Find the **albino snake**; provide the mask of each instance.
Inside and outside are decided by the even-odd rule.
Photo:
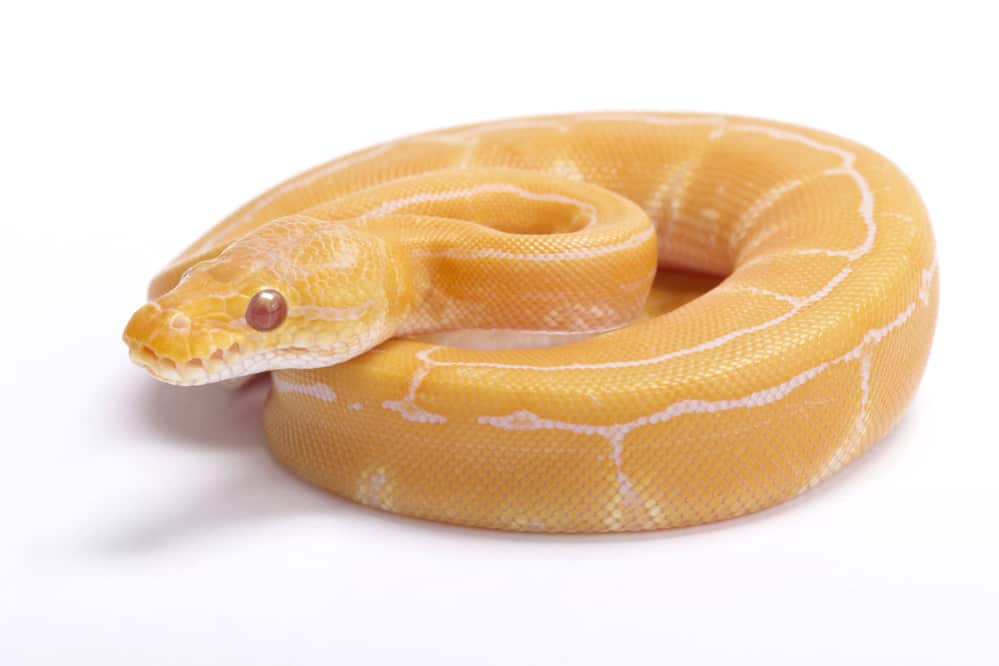
[[[554,532],[646,530],[703,523],[756,511],[799,494],[861,454],[891,429],[914,393],[929,353],[937,311],[938,279],[933,237],[924,207],[912,185],[893,164],[867,148],[825,133],[771,121],[728,116],[645,113],[600,113],[507,120],[428,133],[382,144],[315,168],[271,189],[211,229],[152,281],[149,302],[135,313],[124,333],[132,358],[163,381],[190,386],[272,370],[264,425],[274,456],[306,479],[335,493],[386,510],[440,521],[504,529]],[[703,274],[685,277],[656,267]]]

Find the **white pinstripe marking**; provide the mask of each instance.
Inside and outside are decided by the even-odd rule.
[[[802,185],[802,181],[798,179],[792,179],[774,186],[755,199],[742,213],[733,229],[729,241],[730,248],[733,252],[744,237],[754,222],[758,219],[760,215],[774,205],[785,194]]]
[[[432,258],[449,258],[472,259],[480,258],[509,259],[524,261],[546,262],[584,259],[611,254],[636,247],[648,241],[656,232],[649,226],[628,238],[615,244],[598,247],[582,248],[549,253],[520,253],[492,248],[475,248],[453,247],[438,251],[413,250],[414,255]]]
[[[355,321],[363,319],[371,310],[376,303],[375,298],[353,306],[341,307],[310,305],[297,305],[289,307],[288,315],[292,317],[299,317],[309,320],[332,322]]]
[[[937,256],[935,253],[931,264],[927,269],[923,269],[921,273],[921,282],[919,296],[923,303],[929,305],[930,291],[933,280],[937,271],[938,261]]]
[[[715,292],[726,293],[750,293],[770,297],[787,303],[795,307],[800,307],[802,297],[785,294],[753,286],[741,285],[721,285],[714,290]]]
[[[272,384],[275,390],[281,393],[297,393],[310,396],[326,402],[333,402],[337,400],[336,393],[326,385],[321,383],[303,384],[295,383],[284,380],[276,376],[272,376]]]
[[[685,399],[671,404],[659,411],[625,422],[607,425],[576,423],[547,418],[526,410],[519,410],[504,416],[482,416],[477,419],[478,423],[506,430],[520,431],[529,430],[560,430],[582,435],[596,435],[606,439],[611,449],[610,457],[615,466],[621,496],[633,495],[634,490],[622,467],[623,439],[635,429],[643,426],[663,423],[684,415],[724,412],[736,409],[762,407],[777,402],[835,365],[860,359],[862,402],[855,429],[862,434],[867,403],[869,399],[870,356],[869,347],[877,344],[892,331],[903,325],[913,314],[916,304],[912,303],[885,326],[869,329],[858,345],[841,355],[799,373],[784,382],[734,399],[712,400]],[[815,483],[813,479],[805,488]]]
[[[547,366],[523,364],[513,364],[490,362],[432,361],[433,365],[446,366],[457,366],[471,368],[520,369],[544,372],[583,370],[614,369],[645,366],[664,362],[676,358],[717,348],[731,341],[752,333],[770,328],[792,317],[805,307],[820,300],[829,293],[853,271],[848,265],[838,273],[818,291],[803,298],[787,312],[765,322],[733,331],[690,347],[667,352],[650,358],[625,361],[611,361],[600,363],[578,363],[555,366]]]
[[[539,193],[508,183],[484,183],[469,187],[441,192],[426,192],[384,202],[366,212],[359,215],[360,220],[392,214],[410,205],[420,203],[446,201],[465,198],[485,193],[503,193],[510,194],[530,200],[562,203],[575,206],[587,217],[589,226],[598,221],[596,208],[593,204],[558,193]]]
[[[433,364],[425,354],[417,353],[417,357],[419,365],[410,380],[410,384],[406,395],[400,400],[393,401],[389,400],[383,401],[382,407],[389,410],[396,411],[406,420],[421,423],[443,423],[447,421],[446,417],[440,414],[436,414],[423,409],[416,404],[416,394],[420,385],[429,373]],[[438,346],[432,346],[423,351],[429,352],[441,348]]]

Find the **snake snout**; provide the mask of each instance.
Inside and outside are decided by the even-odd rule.
[[[171,384],[186,385],[204,384],[226,378],[227,370],[243,351],[234,334],[221,326],[210,326],[192,319],[179,310],[163,308],[156,303],[148,303],[137,311],[127,324],[123,336],[133,362],[145,368],[156,378]]]

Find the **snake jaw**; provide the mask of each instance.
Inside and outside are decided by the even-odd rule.
[[[149,346],[127,341],[129,345],[129,354],[132,361],[143,367],[158,380],[178,386],[195,386],[233,379],[244,374],[237,372],[238,364],[220,360],[221,353],[205,359],[195,358],[183,363],[178,363],[169,358],[159,355]]]
[[[167,383],[184,386],[210,383],[234,377],[247,353],[252,351],[245,340],[241,342],[237,337],[237,332],[220,323],[209,326],[203,322],[195,321],[185,313],[173,308],[166,308],[156,302],[151,302],[139,309],[130,320],[123,334],[123,340],[128,347],[131,360],[147,370],[156,378]]]
[[[216,349],[208,357],[197,357],[184,361],[177,361],[161,354],[147,344],[126,336],[125,341],[129,348],[130,359],[160,381],[177,386],[193,386],[224,382],[274,370],[288,368],[307,369],[332,365],[343,361],[357,354],[343,351],[344,344],[330,349],[317,349],[298,347],[252,351],[236,342],[224,349]]]
[[[185,361],[179,361],[157,352],[153,347],[139,340],[125,335],[124,340],[129,348],[129,356],[132,361],[145,369],[157,379],[166,383],[182,386],[192,386],[218,382],[235,378],[251,372],[243,372],[243,368],[252,365],[243,361],[246,357],[239,343],[234,343],[226,349],[217,349],[205,357],[195,357]]]

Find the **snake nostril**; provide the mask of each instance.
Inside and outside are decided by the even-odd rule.
[[[183,314],[176,314],[171,320],[170,324],[171,328],[182,331],[189,330],[191,326],[191,322],[190,318]]]

